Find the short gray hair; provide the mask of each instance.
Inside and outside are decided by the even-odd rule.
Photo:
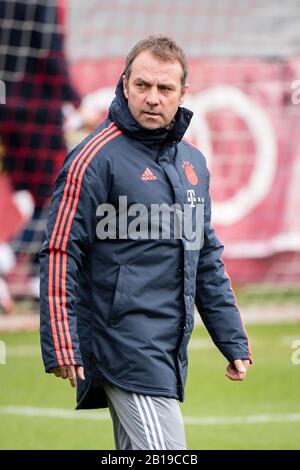
[[[136,57],[143,51],[149,50],[155,55],[165,61],[178,61],[182,68],[182,72],[181,83],[183,87],[186,82],[188,74],[188,66],[186,57],[184,52],[182,48],[171,38],[167,36],[161,35],[152,35],[148,37],[137,42],[133,47],[128,54],[126,58],[125,69],[124,74],[127,80],[129,79],[131,72],[131,66]]]

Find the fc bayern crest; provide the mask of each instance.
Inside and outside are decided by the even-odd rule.
[[[198,177],[194,169],[193,165],[189,162],[184,160],[182,164],[183,169],[184,167],[185,174],[190,184],[194,185],[195,187],[198,183]]]

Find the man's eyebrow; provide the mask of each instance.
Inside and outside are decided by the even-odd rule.
[[[141,77],[136,77],[134,80],[134,82],[142,82],[147,85],[151,85],[151,82],[150,82],[145,79]],[[166,83],[162,82],[164,83],[158,83],[158,87],[173,88],[174,88],[174,84],[170,83]]]
[[[150,85],[151,83],[145,79],[141,77],[136,77],[134,80],[134,82],[140,81],[141,82],[146,83],[144,84],[148,84]]]
[[[175,88],[175,85],[171,83],[158,83],[158,87],[173,88],[171,89]]]

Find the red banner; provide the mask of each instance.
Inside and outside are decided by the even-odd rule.
[[[190,60],[190,92],[184,104],[195,112],[186,137],[198,146],[206,156],[211,173],[211,192],[213,199],[213,221],[219,237],[225,245],[224,258],[233,281],[238,283],[263,280],[293,282],[300,280],[300,142],[300,57],[286,62],[235,59],[229,60]],[[99,112],[99,117],[104,115],[113,96],[115,87],[123,68],[124,60],[108,60],[96,62],[81,62],[72,65],[72,74],[76,85],[84,96],[85,109]]]

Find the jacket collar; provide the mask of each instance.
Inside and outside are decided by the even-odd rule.
[[[131,137],[146,144],[164,144],[162,143],[176,144],[181,140],[188,127],[193,114],[190,110],[182,107],[179,107],[174,119],[174,124],[170,129],[162,128],[156,129],[154,130],[145,128],[136,121],[129,110],[128,103],[123,91],[122,77],[121,77],[116,88],[115,97],[112,102],[109,109],[109,119],[115,122],[120,129]]]

